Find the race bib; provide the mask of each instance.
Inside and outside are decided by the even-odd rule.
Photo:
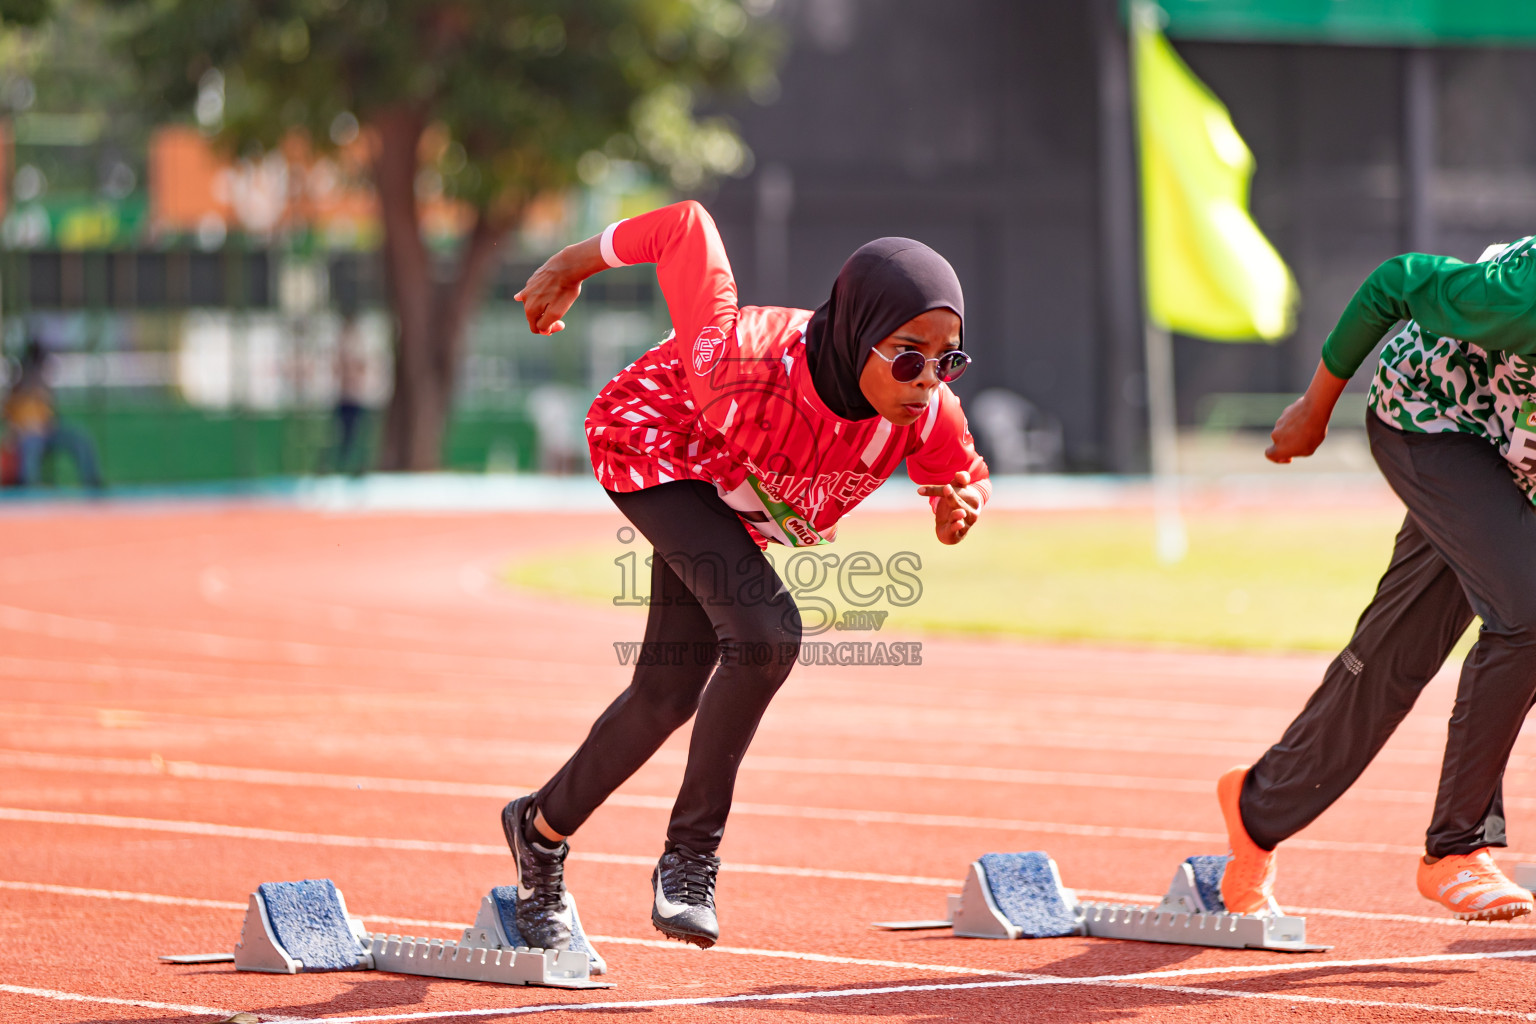
[[[1529,476],[1536,477],[1536,400],[1528,399],[1523,402],[1514,423],[1514,429],[1511,433],[1509,447],[1505,457],[1515,468]]]
[[[755,476],[748,474],[746,480],[756,494],[770,520],[777,525],[779,536],[775,538],[791,547],[808,547],[829,543],[828,539],[821,535],[801,513],[787,503],[774,499]]]
[[[758,478],[749,473],[741,484],[730,492],[721,491],[721,498],[744,520],[766,539],[792,547],[808,547],[829,543],[836,528],[829,528],[826,537],[813,527],[808,518],[788,503],[775,499]]]

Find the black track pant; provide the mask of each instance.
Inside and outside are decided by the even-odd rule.
[[[572,835],[604,800],[650,758],[668,737],[696,713],[684,779],[669,822],[668,841],[704,853],[718,848],[730,808],[736,775],[764,711],[794,664],[801,638],[800,616],[794,601],[735,513],[721,500],[712,484],[682,480],[626,494],[609,492],[619,509],[654,546],[651,602],[645,637],[647,654],[637,664],[630,686],[607,708],[573,756],[539,791],[536,802],[550,826],[560,834]]]
[[[1483,620],[1478,639],[1464,663],[1449,729],[1440,783],[1425,850],[1433,857],[1468,853],[1485,846],[1506,845],[1501,786],[1505,764],[1536,693],[1536,511],[1514,483],[1508,465],[1489,443],[1472,435],[1408,433],[1389,427],[1370,414],[1367,424],[1373,456],[1408,511],[1389,566],[1346,649],[1328,668],[1323,682],[1280,741],[1255,764],[1245,780],[1239,804],[1244,824],[1254,842],[1268,849],[1305,827],[1351,786],[1400,723],[1476,613]]]

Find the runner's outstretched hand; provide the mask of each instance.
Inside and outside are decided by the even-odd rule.
[[[1284,410],[1271,433],[1272,444],[1265,451],[1266,458],[1275,463],[1290,463],[1292,458],[1311,456],[1325,439],[1331,408],[1320,410],[1309,395],[1303,395]]]
[[[534,272],[522,289],[514,295],[514,301],[522,302],[531,331],[536,334],[549,335],[563,330],[566,326],[562,318],[580,295],[582,281],[608,267],[601,253],[600,235],[568,246],[550,258]]]
[[[980,492],[970,485],[970,473],[962,471],[955,474],[949,484],[920,486],[917,492],[926,497],[939,499],[934,509],[936,535],[940,542],[949,545],[957,544],[968,532],[978,519],[981,502]]]
[[[1294,458],[1310,456],[1325,439],[1330,418],[1347,380],[1333,375],[1324,362],[1320,362],[1306,392],[1284,410],[1271,433],[1272,443],[1265,452],[1266,458],[1275,463],[1289,463]]]

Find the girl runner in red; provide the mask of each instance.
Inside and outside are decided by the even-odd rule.
[[[573,911],[562,880],[567,837],[695,713],[687,765],[653,881],[653,925],[669,936],[708,948],[719,938],[713,895],[720,843],[739,766],[763,713],[795,661],[801,638],[800,612],[762,550],[770,542],[801,548],[830,540],[839,518],[884,482],[902,462],[933,508],[938,539],[952,545],[967,535],[989,493],[986,465],[975,451],[959,401],[947,385],[964,373],[962,290],[950,264],[923,243],[884,237],[861,248],[844,264],[827,302],[816,310],[738,306],[734,278],[716,226],[703,206],[690,200],[617,223],[591,239],[568,247],[540,267],[518,295],[534,333],[558,332],[585,279],[609,267],[654,262],[675,332],[611,380],[594,401],[586,422],[594,472],[621,511],[655,548],[646,641],[685,653],[681,664],[638,664],[630,685],[599,718],[575,754],[538,792],[508,803],[501,820],[519,871],[518,927],[531,946],[570,948]]]

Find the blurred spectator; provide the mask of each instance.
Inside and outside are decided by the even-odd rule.
[[[353,310],[344,312],[337,336],[336,359],[337,398],[333,414],[335,436],[327,469],[332,472],[362,473],[364,451],[362,436],[368,410],[363,401],[367,369],[357,315]]]
[[[3,407],[3,417],[6,429],[4,442],[15,471],[14,483],[25,488],[38,485],[45,458],[62,450],[72,458],[81,482],[96,492],[103,488],[93,442],[84,432],[59,421],[52,391],[46,380],[48,352],[37,338],[28,341],[20,360],[19,371],[8,392]]]
[[[588,403],[576,389],[547,383],[534,389],[527,396],[526,406],[535,428],[537,443],[537,465],[540,472],[561,475],[567,475],[585,471],[587,464],[584,419]]]

